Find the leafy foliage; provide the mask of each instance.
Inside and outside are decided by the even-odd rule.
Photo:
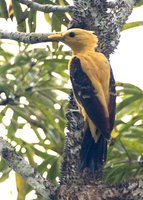
[[[117,83],[117,91],[118,99],[119,103],[117,103],[116,126],[115,129],[118,133],[116,138],[112,139],[110,144],[108,156],[108,161],[105,170],[107,175],[106,180],[111,183],[116,182],[121,182],[125,181],[129,178],[143,175],[143,90],[131,84],[125,83]]]
[[[5,131],[5,135],[2,132],[1,136],[4,136],[8,139],[18,152],[27,158],[30,164],[34,167],[46,177],[48,177],[53,182],[57,183],[58,179],[56,178],[60,176],[60,169],[64,144],[64,130],[66,126],[65,111],[69,89],[68,82],[69,77],[67,73],[67,68],[68,62],[67,57],[70,53],[67,51],[63,51],[63,45],[54,45],[53,48],[50,44],[43,47],[34,45],[26,45],[18,43],[11,43],[7,45],[7,41],[1,41],[0,46],[0,72],[1,76],[0,81],[0,118],[2,130]],[[0,11],[2,17],[6,19],[10,16],[13,21],[14,15],[17,22],[17,31],[35,31],[36,27],[36,11],[24,9],[17,1],[11,1],[10,6],[3,0]],[[32,189],[21,179],[23,178],[16,174],[16,181],[18,192],[18,199],[25,199],[25,195]],[[49,23],[52,24],[53,30],[59,31],[61,30],[62,20],[57,25],[56,18],[62,19],[65,14],[56,13],[49,16]],[[1,182],[7,179],[11,170],[6,164],[4,160],[1,160],[0,165],[0,170],[2,174],[0,180]],[[9,14],[5,15],[8,7],[10,7]],[[63,5],[65,1],[61,2]],[[44,1],[39,3],[45,3]]]
[[[64,86],[68,80],[68,76],[66,70],[68,62],[63,51],[61,55],[57,48],[56,53],[51,53],[48,48],[46,49],[29,49],[27,48],[19,52],[17,56],[5,52],[1,46],[1,65],[0,69],[1,77],[0,87],[1,101],[0,99],[1,109],[0,118],[7,131],[7,137],[13,142],[15,147],[20,145],[19,154],[24,151],[24,155],[28,157],[30,164],[35,167],[37,166],[34,156],[36,155],[42,159],[42,163],[38,166],[38,170],[43,173],[47,171],[47,166],[48,164],[56,166],[56,165],[61,159],[61,155],[63,150],[64,140],[65,117],[64,114],[66,105],[67,91],[68,91]],[[18,136],[17,132],[25,128],[25,133],[27,138],[30,138],[28,131],[25,126],[29,127],[29,132],[32,129],[36,137],[32,143],[28,143],[28,139],[24,140],[22,136]],[[59,170],[60,164],[53,173],[51,168],[49,170],[48,176],[53,179],[59,176]],[[51,150],[57,154],[55,155],[47,154],[47,150]],[[62,59],[58,59],[59,54]],[[60,95],[63,95],[63,99]]]
[[[62,155],[64,143],[64,130],[66,126],[65,113],[69,88],[67,85],[69,78],[67,72],[67,68],[69,52],[63,48],[60,44],[47,45],[43,46],[26,45],[18,43],[10,43],[10,48],[6,47],[8,41],[0,41],[0,96],[0,126],[2,130],[1,135],[8,139],[18,152],[27,158],[30,164],[34,167],[46,177],[57,183],[57,179],[60,175],[60,168],[62,160]],[[116,121],[115,131],[117,136],[113,138],[109,146],[108,161],[105,167],[106,177],[106,181],[110,182],[119,182],[125,180],[130,177],[138,176],[143,174],[143,124],[143,91],[139,88],[133,85],[125,83],[117,83],[117,93],[118,97]],[[17,0],[11,2],[10,6],[5,0],[2,0],[0,6],[0,17],[6,19],[9,17],[16,19],[18,31],[34,32],[36,29],[37,12],[22,6]],[[45,18],[47,22],[51,27],[51,31],[60,31],[62,26],[67,26],[70,18],[69,13],[56,13],[45,14]],[[31,189],[22,179],[19,175],[16,175],[16,182],[19,194],[17,199],[25,199],[25,196]],[[0,179],[1,182],[7,179],[11,170],[2,159],[0,164],[0,171],[2,175]],[[58,0],[54,1],[44,0],[38,0],[35,2],[55,4],[67,5],[66,0]],[[17,49],[17,53],[13,53],[13,49]],[[130,24],[132,27],[137,24]],[[131,28],[127,26],[125,28]]]

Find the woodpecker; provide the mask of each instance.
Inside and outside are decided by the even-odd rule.
[[[72,56],[69,62],[69,66],[70,76],[74,96],[79,110],[83,117],[86,124],[86,127],[84,131],[84,136],[81,147],[79,168],[82,170],[85,168],[90,168],[93,172],[101,168],[105,162],[107,157],[107,143],[110,138],[112,130],[114,125],[116,104],[115,102],[116,98],[115,83],[111,67],[108,60],[105,55],[101,53],[96,50],[98,43],[98,38],[93,32],[77,28],[73,28],[68,30],[64,32],[54,34],[47,37],[53,41],[60,41],[64,43],[69,46],[72,50]]]

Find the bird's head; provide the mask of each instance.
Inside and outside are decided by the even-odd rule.
[[[73,28],[75,29],[70,29],[64,32],[62,32],[56,33],[47,37],[50,39],[52,40],[50,41],[60,41],[68,45],[73,51],[77,53],[87,50],[95,50],[96,46],[97,48],[98,39],[96,35],[91,31],[89,31],[77,28]]]

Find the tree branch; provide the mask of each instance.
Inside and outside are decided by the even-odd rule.
[[[48,34],[39,33],[32,33],[16,32],[11,32],[0,30],[0,39],[7,39],[16,40],[17,42],[21,42],[31,44],[46,42],[51,42],[52,40],[47,37],[51,34],[47,33]]]
[[[57,189],[57,187],[51,184],[48,180],[43,178],[40,174],[39,172],[38,172],[33,168],[19,155],[15,152],[12,146],[1,138],[0,139],[0,154],[5,161],[7,162],[8,166],[21,175],[30,186],[34,189],[42,196],[46,199],[53,199]]]
[[[65,12],[72,11],[73,7],[74,6],[63,6],[55,5],[47,4],[43,5],[35,2],[33,2],[29,0],[19,0],[19,2],[25,5],[27,5],[27,7],[32,8],[35,10],[40,11],[45,13],[56,12]]]

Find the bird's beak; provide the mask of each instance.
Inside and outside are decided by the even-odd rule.
[[[54,33],[56,34],[52,34],[47,37],[52,41],[62,41],[63,40],[63,36],[62,33]]]

